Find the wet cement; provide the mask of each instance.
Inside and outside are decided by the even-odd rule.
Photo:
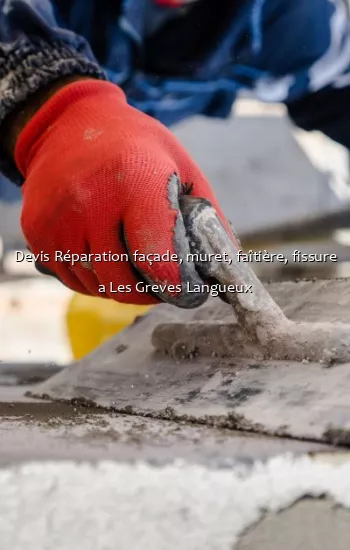
[[[132,414],[159,419],[191,421],[201,424],[241,431],[349,446],[349,406],[350,364],[342,363],[337,354],[350,349],[345,345],[350,332],[342,333],[346,338],[334,341],[332,345],[323,337],[322,355],[325,359],[317,362],[306,355],[301,362],[282,360],[256,360],[254,345],[249,356],[239,357],[232,307],[214,298],[196,310],[183,310],[164,304],[155,307],[145,316],[98,348],[91,354],[35,387],[32,395],[39,397],[47,396],[54,400],[86,402],[115,412]],[[299,331],[301,323],[326,322],[328,327],[337,328],[337,323],[350,325],[350,286],[348,278],[343,280],[286,282],[268,285],[268,289],[287,317],[295,321]],[[155,336],[161,328],[161,336],[155,343]],[[211,324],[201,322],[208,319],[215,322]],[[284,331],[284,338],[289,339],[289,333]],[[318,330],[313,333],[319,338]]]
[[[8,388],[0,393],[0,465],[36,459],[45,460],[59,459],[92,460],[110,459],[124,461],[132,461],[145,460],[159,465],[179,459],[193,463],[210,465],[214,467],[226,467],[235,462],[251,462],[257,459],[264,460],[277,454],[314,452],[331,450],[329,446],[321,445],[281,438],[266,437],[182,422],[152,419],[106,412],[96,409],[24,398],[22,388]]]

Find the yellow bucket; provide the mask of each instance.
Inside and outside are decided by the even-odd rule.
[[[68,337],[74,359],[77,360],[83,357],[107,340],[131,324],[137,317],[145,314],[152,306],[141,306],[118,303],[113,300],[91,297],[75,293],[69,303],[66,318]]]

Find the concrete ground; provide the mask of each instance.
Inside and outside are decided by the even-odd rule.
[[[279,550],[282,546],[287,550],[347,550],[350,542],[350,513],[346,510],[350,503],[350,453],[325,446],[279,438],[269,438],[183,423],[147,419],[31,399],[23,396],[28,386],[3,386],[0,390],[0,537],[2,550],[26,550],[30,548],[46,550],[74,550],[79,546],[90,550],[143,550],[147,549],[174,550],[180,546],[186,550]]]
[[[177,550],[180,546],[185,550],[280,550],[282,546],[287,550],[348,550],[350,540],[350,453],[327,445],[262,436],[190,423],[145,418],[25,397],[35,386],[22,385],[28,378],[28,370],[22,378],[18,367],[16,383],[5,371],[0,381],[0,546],[2,550],[74,550],[79,546],[89,550]]]
[[[34,387],[28,386],[0,386],[0,465],[7,465],[25,460],[88,460],[92,461],[106,459],[125,461],[145,460],[158,465],[169,463],[176,459],[184,460],[190,463],[201,464],[216,468],[231,466],[236,461],[251,463],[257,458],[265,460],[277,454],[312,452],[328,452],[332,450],[331,446],[320,444],[312,444],[280,438],[267,438],[229,430],[223,430],[189,423],[145,418],[137,416],[120,415],[110,412],[106,413],[101,410],[39,400],[24,397],[25,392]]]
[[[90,550],[179,550],[251,550],[348,550],[350,541],[350,515],[346,508],[350,506],[350,458],[345,449],[337,449],[324,445],[282,438],[271,438],[192,424],[109,413],[98,410],[26,398],[24,394],[30,387],[18,384],[32,378],[28,374],[22,379],[0,370],[0,550],[75,550],[79,547]],[[23,303],[12,310],[12,329],[17,331],[17,345],[14,334],[11,347],[8,342],[11,334],[6,326],[5,305],[5,282],[2,288],[1,347],[13,352],[12,359],[23,360],[26,356],[38,359],[52,358],[63,363],[69,354],[62,321],[53,311],[69,297],[50,281],[46,287],[41,280],[42,292],[35,291],[37,302],[31,313]],[[20,338],[34,325],[45,346],[40,350],[38,340]],[[22,284],[31,296],[35,288],[33,280]]]

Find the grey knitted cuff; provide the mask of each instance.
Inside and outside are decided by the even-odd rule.
[[[0,63],[0,132],[1,130],[1,122],[19,105],[27,100],[31,95],[62,76],[79,75],[89,76],[103,80],[108,79],[99,65],[68,46],[62,42],[47,42],[40,39],[16,43],[16,50],[6,52],[6,46],[0,45],[0,58],[5,61]],[[0,150],[0,171],[16,185],[22,185],[23,179],[12,160],[7,157],[4,152]]]

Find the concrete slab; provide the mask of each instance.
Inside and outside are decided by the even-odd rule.
[[[140,460],[160,465],[170,463],[177,459],[190,463],[201,464],[216,468],[227,467],[236,462],[251,463],[257,460],[265,460],[278,454],[291,453],[299,456],[304,453],[331,452],[332,446],[295,441],[288,439],[256,436],[251,434],[197,425],[182,421],[147,419],[141,417],[104,412],[97,408],[89,408],[46,401],[26,397],[25,393],[34,386],[24,386],[0,387],[0,464],[10,464],[35,460],[71,460],[80,461],[113,460],[133,462]]]
[[[86,550],[115,550],[117,541],[118,550],[177,550],[180,546],[185,550],[262,550],[261,539],[269,550],[280,550],[281,528],[286,529],[285,550],[308,549],[311,527],[322,536],[324,530],[314,522],[322,520],[326,534],[317,550],[332,548],[343,550],[350,533],[347,508],[350,504],[350,454],[337,452],[328,446],[279,438],[264,437],[194,424],[188,421],[159,420],[104,412],[98,409],[75,406],[29,398],[24,394],[33,387],[14,386],[0,387],[0,538],[3,550],[26,550],[32,546],[39,550],[75,550],[79,544]],[[310,496],[315,498],[300,509],[300,499]],[[328,496],[327,509],[318,499],[324,495]],[[311,541],[320,540],[313,533]]]
[[[335,364],[326,362],[311,363],[306,356],[302,362],[254,360],[235,355],[234,320],[232,309],[216,299],[195,310],[185,311],[166,305],[157,306],[145,317],[113,338],[83,360],[74,364],[35,388],[34,396],[46,395],[53,399],[92,403],[112,410],[159,418],[190,419],[195,422],[261,433],[328,442],[349,446],[350,437],[349,433],[350,419],[349,396],[350,373],[349,364]],[[350,286],[347,280],[270,284],[267,288],[289,319],[309,322],[327,320],[333,322],[350,322]],[[155,349],[151,340],[157,326],[168,323],[169,329],[162,348]],[[203,338],[203,323],[209,319],[218,321],[207,332],[216,337],[215,346],[208,334]],[[181,329],[176,330],[176,321]]]
[[[75,550],[79,547],[89,550],[131,550],[176,550],[180,547],[185,550],[262,550],[328,549],[343,550],[348,547],[350,524],[349,519],[350,461],[338,467],[319,463],[310,458],[275,457],[266,463],[249,466],[237,464],[231,468],[215,469],[179,462],[164,466],[156,466],[141,462],[133,464],[104,461],[93,464],[68,461],[33,462],[0,469],[0,532],[2,548],[6,550]],[[267,515],[269,523],[264,522],[247,536],[248,529],[259,523]],[[305,496],[316,500],[300,503]],[[324,502],[319,501],[324,497],[328,499]]]

